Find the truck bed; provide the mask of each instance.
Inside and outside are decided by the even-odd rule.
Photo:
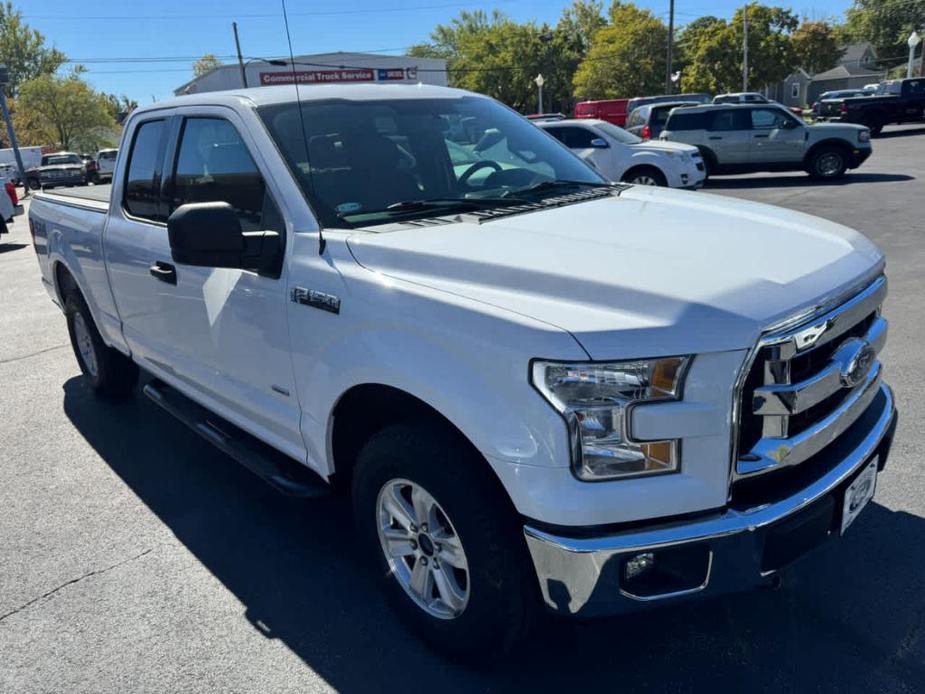
[[[81,187],[63,188],[44,191],[36,194],[36,198],[43,198],[51,202],[89,209],[95,211],[108,212],[111,195],[111,184]]]

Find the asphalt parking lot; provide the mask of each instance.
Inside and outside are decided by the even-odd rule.
[[[892,128],[874,142],[875,154],[862,168],[835,184],[814,184],[804,174],[727,177],[711,181],[706,191],[786,206],[853,226],[874,240],[886,253],[891,286],[886,311],[892,330],[883,361],[903,415],[890,462],[879,480],[876,498],[842,542],[830,545],[791,569],[781,590],[752,593],[619,619],[581,623],[550,620],[515,660],[477,670],[465,669],[433,655],[393,621],[357,555],[347,505],[340,498],[308,503],[283,498],[140,396],[122,405],[97,401],[80,380],[61,315],[41,285],[24,218],[0,242],[0,692],[285,691],[738,691],[913,692],[925,690],[925,381],[925,128]]]

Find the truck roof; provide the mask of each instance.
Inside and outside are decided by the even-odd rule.
[[[400,99],[443,98],[459,98],[463,96],[481,96],[465,90],[431,85],[389,84],[315,84],[299,86],[298,99],[303,102],[337,99],[361,101],[375,101]],[[132,114],[190,105],[239,105],[246,100],[254,106],[261,106],[296,102],[296,90],[294,85],[279,85],[220,91],[206,92],[175,97],[136,109]]]

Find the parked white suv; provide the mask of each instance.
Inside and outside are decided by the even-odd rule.
[[[593,119],[539,121],[535,124],[550,134],[582,158],[591,163],[609,180],[648,185],[695,189],[702,186],[706,177],[705,165],[699,150],[695,147],[678,143],[647,141],[619,127],[605,121]]]
[[[306,498],[341,489],[352,497],[359,551],[402,619],[432,646],[457,653],[498,655],[522,638],[537,607],[577,616],[611,614],[766,585],[805,551],[842,534],[869,500],[892,439],[896,412],[877,357],[886,338],[884,258],[871,242],[848,228],[806,215],[733,199],[606,182],[595,170],[520,116],[487,97],[440,87],[374,84],[302,87],[283,86],[192,95],[136,109],[126,123],[113,185],[35,195],[29,221],[44,284],[64,312],[76,359],[90,387],[108,397],[131,395],[143,369],[147,396],[277,489]],[[323,527],[297,527],[295,534],[326,532]]]

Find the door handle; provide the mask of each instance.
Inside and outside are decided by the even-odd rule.
[[[155,278],[166,283],[173,285],[177,285],[177,275],[175,266],[171,264],[159,261],[158,260],[155,264],[149,267],[149,273]]]
[[[755,134],[753,137],[757,139],[758,138],[767,138],[770,136],[767,134]]]
[[[712,140],[719,140],[723,139],[722,136],[711,136],[707,139]]]

